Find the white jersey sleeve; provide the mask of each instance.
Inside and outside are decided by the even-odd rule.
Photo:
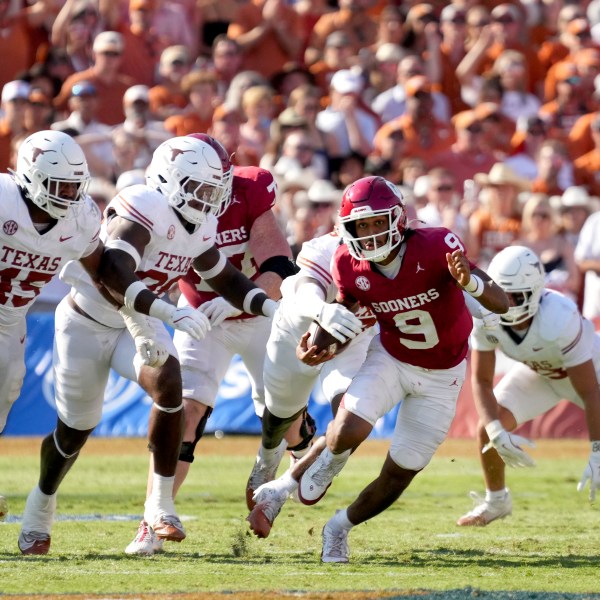
[[[303,243],[301,251],[297,257],[296,262],[300,270],[297,277],[310,277],[321,283],[327,293],[327,301],[332,301],[331,294],[335,297],[337,290],[331,274],[331,263],[336,249],[341,243],[341,238],[334,232],[318,237]]]

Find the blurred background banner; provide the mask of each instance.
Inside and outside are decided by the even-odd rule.
[[[45,435],[55,427],[56,418],[52,372],[52,349],[54,329],[54,314],[50,312],[33,312],[27,317],[28,333],[26,352],[26,378],[20,396],[10,413],[4,435],[19,435],[24,436]],[[138,385],[112,372],[106,390],[103,418],[93,434],[98,436],[146,437],[148,418],[151,402]],[[215,408],[207,426],[207,432],[221,431],[225,434],[260,434],[260,422],[254,413],[249,381],[241,359],[235,356],[219,390]],[[552,410],[520,428],[521,433],[535,438],[545,437],[587,438],[587,429],[582,409],[564,401]],[[470,373],[467,378],[458,403],[456,416],[450,431],[450,437],[474,438],[477,420],[470,389]],[[319,434],[324,433],[331,416],[330,408],[319,389],[314,389],[309,402],[309,410],[317,422]],[[393,434],[397,410],[395,409],[377,423],[371,437],[388,438]],[[504,373],[511,363],[508,359],[499,356],[499,371]]]

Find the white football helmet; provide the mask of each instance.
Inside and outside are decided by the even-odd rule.
[[[62,132],[48,130],[34,133],[25,139],[20,145],[17,158],[16,171],[11,171],[18,185],[23,188],[31,201],[46,212],[53,218],[58,219],[74,217],[78,211],[81,199],[85,196],[90,180],[86,158],[82,149],[72,137]]]
[[[369,176],[360,179],[349,186],[344,193],[339,212],[339,228],[340,234],[346,244],[351,255],[358,260],[367,260],[375,262],[381,262],[389,256],[392,250],[399,246],[403,240],[406,227],[406,214],[402,194],[395,185],[379,176]],[[362,219],[377,216],[386,216],[389,224],[386,241],[382,245],[378,245],[375,236],[358,237],[356,230],[356,221]],[[374,242],[374,250],[368,250],[363,247],[363,242]]]
[[[530,249],[524,246],[509,246],[498,253],[492,260],[487,270],[488,275],[511,297],[511,306],[506,314],[500,315],[501,323],[511,326],[522,323],[536,314],[544,286],[545,274],[543,266],[538,256]]]
[[[221,159],[213,147],[203,141],[190,136],[183,136],[170,139],[162,143],[154,152],[151,163],[146,172],[146,179],[149,186],[156,189],[166,196],[170,205],[181,214],[183,218],[192,223],[201,225],[206,222],[208,214],[218,215],[221,211],[221,206],[226,190],[226,182],[223,171]]]

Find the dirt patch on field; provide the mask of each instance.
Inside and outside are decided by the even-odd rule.
[[[228,436],[218,439],[213,436],[208,436],[201,441],[201,453],[208,454],[252,456],[256,453],[260,439],[256,436]],[[147,453],[147,440],[140,438],[91,438],[86,445],[83,452],[87,454],[106,455],[118,455]],[[537,449],[530,451],[533,456],[539,458],[586,458],[589,452],[589,444],[585,440],[554,439],[550,440],[536,440]],[[0,455],[39,455],[41,438],[19,437],[0,437]],[[476,454],[475,440],[457,439],[447,439],[437,452],[438,457],[472,457]],[[389,442],[382,440],[366,441],[357,451],[357,455],[370,456],[385,456],[389,447]]]

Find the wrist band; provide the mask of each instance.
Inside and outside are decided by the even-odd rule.
[[[278,302],[268,297],[264,302],[262,306],[262,311],[265,316],[269,318],[273,317],[278,307]]]
[[[132,257],[135,263],[135,270],[137,270],[141,262],[141,257],[139,253],[135,247],[130,243],[120,239],[113,239],[115,240],[110,240],[105,244],[105,248],[118,250],[122,251],[126,253]]]
[[[173,313],[176,308],[172,305],[162,300],[157,298],[151,305],[148,312],[149,316],[157,318],[164,322],[168,322]]]
[[[129,285],[126,290],[124,294],[124,303],[125,307],[131,310],[135,310],[134,304],[137,297],[141,292],[148,289],[143,282],[138,280]]]
[[[485,428],[487,434],[490,440],[494,439],[504,431],[504,428],[499,420],[494,420],[486,425]]]
[[[471,274],[470,279],[467,285],[463,288],[467,293],[476,298],[482,295],[485,285],[482,279],[478,275]]]
[[[251,309],[251,304],[253,300],[256,296],[260,294],[264,294],[263,290],[257,287],[252,289],[248,292],[244,298],[243,303],[243,312],[251,314],[255,314]]]

